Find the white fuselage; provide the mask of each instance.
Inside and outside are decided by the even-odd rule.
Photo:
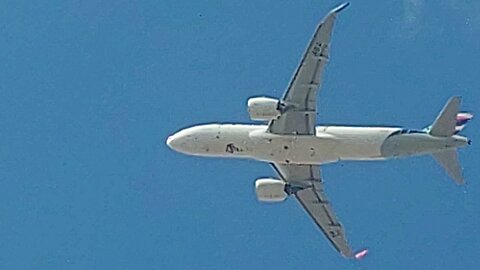
[[[334,162],[341,160],[375,160],[401,156],[415,155],[435,152],[450,148],[462,146],[467,143],[467,139],[460,136],[454,136],[446,138],[435,137],[423,132],[408,133],[405,129],[394,127],[363,127],[341,126],[316,126],[316,135],[278,135],[267,132],[267,125],[227,124],[205,124],[184,129],[167,138],[167,144],[174,150],[187,154],[201,156],[241,158],[248,158],[268,162],[272,162],[284,164],[322,164]]]

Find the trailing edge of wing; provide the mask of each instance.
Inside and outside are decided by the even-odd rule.
[[[295,195],[299,202],[317,225],[324,233],[327,238],[336,250],[341,253],[341,255],[347,258],[353,258],[353,253],[347,242],[345,230],[339,221],[331,208],[330,204],[322,190],[320,182],[315,182],[312,187],[298,191]]]
[[[282,98],[283,110],[281,116],[277,119],[270,121],[268,131],[275,134],[290,134],[311,135],[315,134],[315,130],[317,106],[317,93],[322,81],[322,74],[325,66],[329,58],[329,51],[331,36],[336,14],[348,6],[347,2],[330,11],[317,27],[313,36],[308,44],[299,64]]]
[[[301,99],[297,99],[292,95],[298,95],[298,93],[291,93],[297,87],[308,86],[318,88],[321,82],[321,74],[323,70],[323,65],[314,69],[310,62],[327,62],[329,55],[329,47],[333,28],[333,24],[337,14],[350,5],[346,2],[338,6],[329,12],[318,25],[314,34],[308,45],[306,50],[294,75],[290,82],[288,87],[284,94],[283,99],[285,101],[293,100],[294,101],[302,101]]]
[[[278,164],[272,163],[272,165],[282,179],[294,187],[301,187],[293,192],[298,201],[330,242],[334,248],[346,258],[353,258],[353,253],[347,242],[345,230],[336,216],[323,190],[323,185],[320,176],[320,167],[317,165],[312,165]]]

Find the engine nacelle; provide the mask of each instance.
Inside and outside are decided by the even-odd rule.
[[[281,113],[278,108],[279,101],[277,99],[265,97],[255,97],[248,99],[247,103],[248,107],[248,111],[251,119],[257,121],[268,121],[272,119],[275,119],[279,117]]]
[[[258,200],[264,202],[280,202],[285,200],[288,196],[285,190],[285,182],[277,179],[265,178],[261,179],[257,179],[255,183],[255,189]]]

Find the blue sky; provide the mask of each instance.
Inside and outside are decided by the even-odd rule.
[[[251,161],[205,159],[177,154],[164,145],[166,137],[181,128],[199,123],[216,122],[250,122],[245,107],[247,98],[254,95],[281,96],[318,21],[339,1],[56,1],[3,1],[0,5],[0,106],[0,269],[399,269],[476,269],[480,262],[480,199],[478,135],[478,122],[473,121],[465,131],[474,142],[470,148],[459,150],[468,186],[456,186],[430,157],[423,157],[372,163],[343,163],[324,166],[322,171],[328,195],[337,214],[345,226],[351,245],[357,249],[368,247],[371,253],[361,262],[346,261],[337,254],[294,199],[278,205],[259,204],[254,197],[253,184],[256,177],[276,175],[267,164]],[[447,99],[453,95],[462,95],[464,110],[476,111],[480,105],[478,66],[480,58],[480,4],[473,0],[390,1],[351,1],[351,6],[340,14],[334,30],[331,58],[319,98],[319,122],[362,125],[383,124],[421,128],[431,123]]]

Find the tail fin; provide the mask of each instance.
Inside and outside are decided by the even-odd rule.
[[[462,169],[458,160],[457,150],[453,149],[449,149],[440,152],[434,153],[432,154],[435,159],[446,171],[449,176],[459,185],[464,184],[463,174],[462,173]]]
[[[429,132],[432,136],[443,137],[450,137],[456,133],[457,115],[459,110],[460,104],[460,97],[456,96],[458,97],[453,97],[449,99],[449,100],[435,120],[430,129]]]
[[[461,112],[457,114],[456,118],[456,122],[455,133],[453,134],[456,134],[463,130],[468,122],[473,118],[473,114],[471,113],[465,112]]]
[[[467,122],[474,118],[472,113],[459,112],[460,102],[461,100],[459,96],[450,98],[431,126],[427,130],[430,135],[440,137],[449,137],[458,133],[464,129]],[[458,184],[464,184],[464,181],[461,167],[458,159],[458,155],[456,149],[450,149],[431,154],[437,162],[444,168],[449,176]]]
[[[473,119],[473,114],[469,112],[458,112],[456,118],[456,123],[454,135],[455,135],[462,131],[466,126],[469,121]],[[429,133],[432,127],[432,125],[429,125],[423,129],[424,131]]]

